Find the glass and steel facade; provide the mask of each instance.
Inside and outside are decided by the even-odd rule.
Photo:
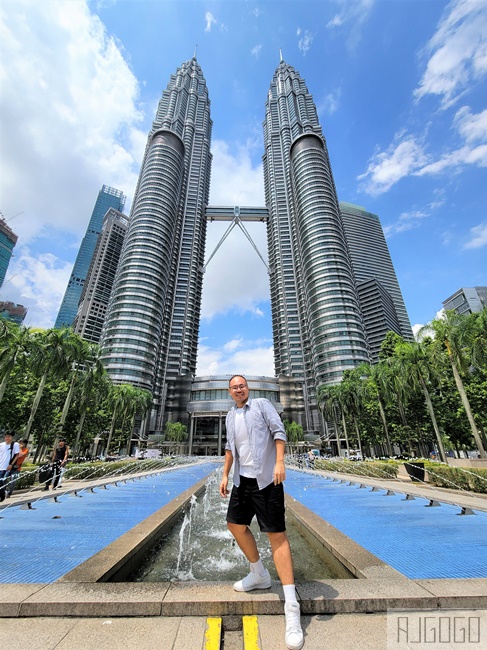
[[[162,429],[166,404],[170,401],[169,386],[174,387],[180,377],[195,375],[206,233],[205,208],[208,202],[211,165],[211,134],[210,103],[205,80],[197,60],[193,58],[182,65],[171,78],[162,95],[148,139],[134,199],[128,228],[102,337],[103,361],[113,381],[117,383],[129,383],[149,390],[154,394],[155,408],[150,429]]]
[[[413,333],[390,253],[379,218],[376,214],[366,211],[363,207],[340,201],[340,210],[353,272],[358,290],[372,362],[377,362],[380,346],[388,331],[392,330],[407,340],[413,340]]]
[[[272,78],[265,106],[263,163],[266,207],[228,207],[208,206],[211,165],[211,128],[209,92],[198,61],[194,58],[180,65],[164,90],[148,139],[128,226],[101,339],[103,361],[113,381],[135,385],[152,391],[155,405],[146,430],[160,432],[168,420],[191,424],[198,412],[216,432],[221,450],[221,420],[231,404],[226,393],[227,386],[217,378],[195,378],[207,221],[258,220],[266,223],[276,381],[269,389],[271,397],[278,392],[283,417],[300,423],[308,434],[323,433],[325,426],[317,405],[318,387],[339,383],[345,371],[371,359],[357,285],[371,279],[355,272],[338,200],[325,141],[311,94],[297,71],[282,60]],[[379,299],[394,323],[395,296],[388,297],[385,285],[363,286],[364,300]]]
[[[55,323],[56,328],[72,326],[76,316],[84,284],[87,277],[91,262],[102,227],[104,216],[109,208],[113,208],[123,213],[126,197],[121,191],[108,186],[104,184],[99,193],[84,237],[81,244]]]
[[[103,220],[102,230],[99,236],[86,279],[83,287],[76,317],[73,323],[74,331],[88,341],[99,344],[103,327],[123,244],[128,222],[127,216],[110,207]]]
[[[329,157],[314,103],[304,81],[293,67],[281,61],[273,77],[267,97],[264,127],[264,174],[266,203],[269,211],[268,230],[268,244],[274,345],[276,374],[290,376],[302,382],[307,408],[306,430],[320,430],[322,426],[316,403],[316,392],[319,386],[338,383],[345,371],[369,359],[361,312],[343,228]]]
[[[445,310],[454,310],[460,314],[468,314],[481,311],[487,307],[487,287],[483,286],[475,286],[477,287],[466,288],[464,287],[459,289],[442,303]]]
[[[5,279],[8,267],[13,253],[13,249],[17,242],[18,237],[17,236],[8,225],[6,221],[3,217],[0,217],[0,287],[2,286]]]

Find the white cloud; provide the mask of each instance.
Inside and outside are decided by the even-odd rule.
[[[298,42],[298,48],[303,54],[305,56],[309,50],[313,41],[315,35],[308,30],[302,30],[299,26],[297,30]]]
[[[198,376],[220,375],[230,375],[236,372],[240,372],[247,376],[274,376],[275,374],[273,345],[260,346],[251,342],[246,342],[246,348],[235,351],[226,351],[224,346],[216,348],[211,348],[205,345],[200,341],[198,348],[197,373]]]
[[[75,251],[65,246],[62,259],[51,253],[54,243],[45,235],[52,235],[56,241],[66,238],[79,240],[84,233],[99,191],[103,184],[111,185],[130,196],[135,186],[147,136],[139,128],[143,118],[138,102],[139,86],[119,44],[107,34],[104,26],[83,0],[67,2],[34,2],[27,0],[2,3],[0,11],[0,119],[2,126],[0,134],[3,164],[0,179],[3,212],[8,216],[22,211],[12,224],[19,239],[9,270],[12,279],[2,290],[6,297],[29,307],[26,322],[38,326],[52,326],[69,278]]]
[[[400,134],[386,152],[377,152],[370,161],[366,172],[357,178],[363,182],[363,188],[366,193],[373,195],[379,195],[389,190],[395,183],[425,166],[427,159],[422,146],[412,135],[404,138]]]
[[[217,24],[217,22],[215,18],[211,12],[206,12],[205,15],[206,26],[205,27],[205,32],[210,32],[213,24]]]
[[[487,167],[487,109],[477,114],[472,114],[469,107],[465,106],[458,110],[453,120],[453,126],[465,140],[466,144],[456,149],[439,154],[437,158],[433,160],[433,154],[426,154],[424,145],[420,139],[413,135],[397,134],[387,151],[383,152],[377,151],[369,162],[366,172],[358,177],[362,184],[363,191],[374,196],[386,192],[395,184],[405,177],[410,176],[438,175],[443,173],[460,170],[466,166]]]
[[[348,48],[351,50],[355,49],[361,38],[361,27],[368,18],[376,0],[354,0],[353,2],[349,0],[336,0],[341,7],[341,11],[333,16],[326,25],[326,29],[333,29],[342,28],[347,29],[346,40]]]
[[[64,261],[49,253],[33,256],[29,248],[24,246],[14,250],[15,254],[10,264],[6,281],[2,287],[1,292],[2,300],[9,300],[23,305],[28,308],[28,313],[24,322],[27,325],[31,324],[36,327],[48,328],[53,326],[58,307],[64,294],[72,269],[72,263]]]
[[[395,233],[399,233],[411,230],[420,227],[423,220],[431,216],[429,212],[422,210],[411,210],[413,211],[403,212],[395,223],[385,226],[383,230],[386,237],[388,237]]]
[[[107,35],[104,26],[96,16],[92,15],[83,1],[34,3],[27,0],[3,3],[0,15],[0,38],[1,46],[0,79],[2,90],[0,99],[1,139],[2,157],[10,163],[3,166],[1,177],[2,209],[6,214],[24,211],[15,223],[16,232],[24,243],[35,237],[47,225],[80,235],[86,226],[99,190],[104,182],[128,193],[132,191],[136,181],[137,161],[140,157],[142,135],[138,129],[142,116],[137,104],[138,84],[115,41]]]
[[[480,141],[487,141],[487,109],[477,114],[472,114],[469,106],[463,106],[455,115],[453,125],[463,137],[468,144]]]
[[[464,244],[463,248],[468,249],[475,249],[483,247],[487,245],[487,221],[471,228],[470,231],[470,239]]]
[[[482,0],[455,0],[448,5],[435,33],[428,44],[426,54],[429,58],[422,79],[414,94],[419,99],[429,94],[440,96],[442,108],[446,108],[456,101],[463,92],[487,73],[487,3]]]
[[[251,53],[255,58],[259,58],[261,50],[262,50],[262,44],[259,44],[257,45],[251,49]]]
[[[320,116],[325,115],[331,115],[337,111],[340,105],[340,103],[342,92],[341,88],[337,88],[331,92],[326,95],[317,105],[317,111]]]

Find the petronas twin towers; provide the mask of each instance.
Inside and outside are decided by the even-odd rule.
[[[195,58],[184,63],[172,76],[162,96],[147,143],[122,254],[105,324],[102,342],[104,364],[115,383],[129,383],[152,391],[156,411],[150,429],[161,429],[167,404],[177,402],[178,381],[195,375],[204,264],[207,214],[212,157],[210,151],[212,126],[208,89],[200,66]],[[303,386],[304,399],[316,406],[316,390],[320,385],[337,383],[345,370],[369,359],[369,351],[352,267],[326,146],[313,100],[298,72],[281,60],[272,80],[266,102],[264,128],[264,172],[272,316],[276,375],[290,377]],[[316,408],[312,408],[309,429],[321,429]]]

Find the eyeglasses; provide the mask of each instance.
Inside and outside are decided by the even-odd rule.
[[[230,386],[230,390],[234,391],[241,390],[242,390],[248,386],[245,384],[242,384],[238,385]]]

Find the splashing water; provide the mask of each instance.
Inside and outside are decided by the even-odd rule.
[[[219,494],[219,486],[222,470],[218,469],[208,477],[205,493],[198,498],[193,495],[189,507],[176,525],[162,537],[159,543],[149,551],[144,563],[131,577],[131,581],[151,582],[204,580],[202,581],[232,581],[242,578],[248,571],[248,563],[227,527],[225,518],[229,500],[221,498]],[[293,551],[296,579],[309,579],[337,577],[332,571],[307,543],[294,526],[288,525],[288,534]],[[273,579],[277,579],[267,535],[260,532],[255,520],[251,525],[261,556]]]

